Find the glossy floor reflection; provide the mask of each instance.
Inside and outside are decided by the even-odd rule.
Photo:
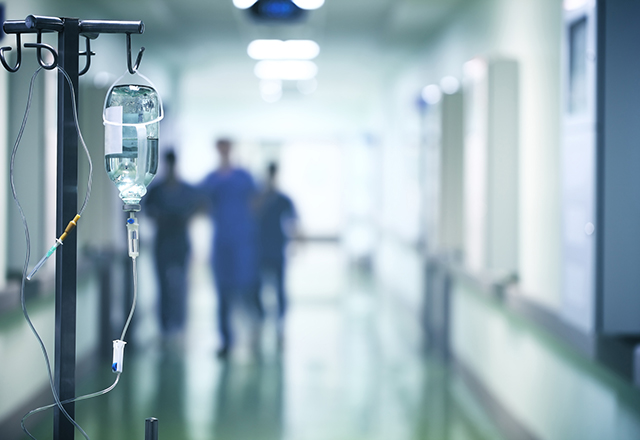
[[[150,306],[153,302],[152,286],[142,293],[135,340],[127,349],[121,383],[109,395],[76,404],[78,420],[92,440],[121,439],[144,439],[144,419],[151,416],[159,418],[160,440],[335,440],[500,439],[498,432],[462,381],[436,360],[424,357],[419,350],[419,326],[407,326],[408,317],[389,305],[386,295],[378,290],[368,277],[349,272],[339,248],[328,245],[309,245],[298,253],[291,267],[291,303],[284,348],[279,350],[275,341],[275,331],[269,320],[264,327],[261,356],[254,356],[241,333],[239,347],[227,361],[219,361],[215,356],[217,341],[214,329],[215,303],[206,263],[198,260],[194,263],[191,289],[189,326],[183,341],[161,341],[155,330]],[[106,387],[114,377],[106,369],[77,385],[80,393]],[[37,438],[51,438],[51,424],[47,422],[33,429]],[[140,264],[150,285],[148,264]]]

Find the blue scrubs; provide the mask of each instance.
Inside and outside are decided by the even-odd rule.
[[[256,194],[256,186],[249,173],[239,167],[228,170],[216,171],[207,176],[201,184],[200,188],[209,204],[211,216],[214,224],[213,247],[213,270],[218,296],[218,322],[223,348],[232,346],[232,334],[230,326],[230,316],[233,299],[239,294],[258,315],[258,319],[262,317],[262,310],[257,297],[258,293],[259,277],[256,246],[256,227],[251,205]]]
[[[201,201],[199,194],[195,188],[185,183],[177,181],[170,182],[165,180],[152,186],[143,200],[145,213],[155,220],[157,228],[154,250],[154,254],[160,297],[159,311],[161,328],[165,334],[171,334],[183,330],[186,322],[187,306],[187,263],[190,251],[190,245],[188,235],[188,222],[197,209]]]

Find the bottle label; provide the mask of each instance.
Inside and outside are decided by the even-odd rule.
[[[105,109],[105,119],[112,124],[105,124],[105,154],[111,154],[122,153],[123,149],[123,136],[122,134],[123,126],[114,124],[122,124],[123,120],[123,106],[115,106]]]

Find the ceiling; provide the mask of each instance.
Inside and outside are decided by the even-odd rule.
[[[134,40],[147,47],[149,56],[161,56],[163,60],[179,66],[192,61],[201,62],[207,52],[207,47],[222,46],[231,48],[235,46],[242,49],[238,55],[246,56],[244,49],[251,40],[257,38],[309,38],[320,42],[324,59],[331,57],[331,48],[339,47],[348,41],[356,41],[374,46],[380,50],[407,49],[423,43],[425,38],[456,9],[462,0],[327,0],[319,10],[309,11],[307,18],[301,23],[290,25],[270,25],[260,24],[251,19],[246,11],[235,8],[230,0],[113,0],[97,2],[82,0],[46,0],[43,4],[46,11],[35,12],[40,15],[72,16],[89,19],[144,20],[145,33]],[[9,16],[11,9],[7,7],[7,18],[19,18]]]

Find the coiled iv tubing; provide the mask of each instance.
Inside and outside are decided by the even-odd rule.
[[[76,226],[78,220],[86,208],[91,193],[93,166],[89,151],[80,131],[73,83],[65,70],[59,66],[56,67],[63,74],[70,88],[72,99],[72,105],[76,130],[88,160],[89,166],[89,172],[85,197],[78,214],[69,223],[61,237],[56,239],[56,243],[40,261],[28,276],[27,273],[30,257],[31,240],[27,220],[17,195],[14,178],[14,172],[15,160],[20,142],[24,133],[30,110],[35,80],[43,68],[36,69],[32,77],[30,83],[26,108],[20,129],[12,150],[10,165],[10,180],[13,199],[17,206],[22,222],[25,236],[26,250],[21,282],[20,292],[22,312],[32,332],[35,336],[41,349],[46,365],[50,386],[55,403],[32,410],[23,417],[21,424],[23,430],[32,440],[37,440],[27,429],[25,425],[26,419],[34,414],[57,406],[62,413],[80,432],[86,440],[90,440],[86,433],[62,406],[69,403],[88,399],[106,394],[117,385],[121,373],[118,372],[112,385],[100,391],[66,400],[61,402],[54,384],[50,361],[45,345],[32,322],[27,311],[25,296],[25,282],[32,277],[35,273],[62,243],[67,234]],[[137,294],[137,275],[136,258],[132,257],[133,261],[134,281],[134,297],[130,313],[121,336],[123,341],[134,311]]]

